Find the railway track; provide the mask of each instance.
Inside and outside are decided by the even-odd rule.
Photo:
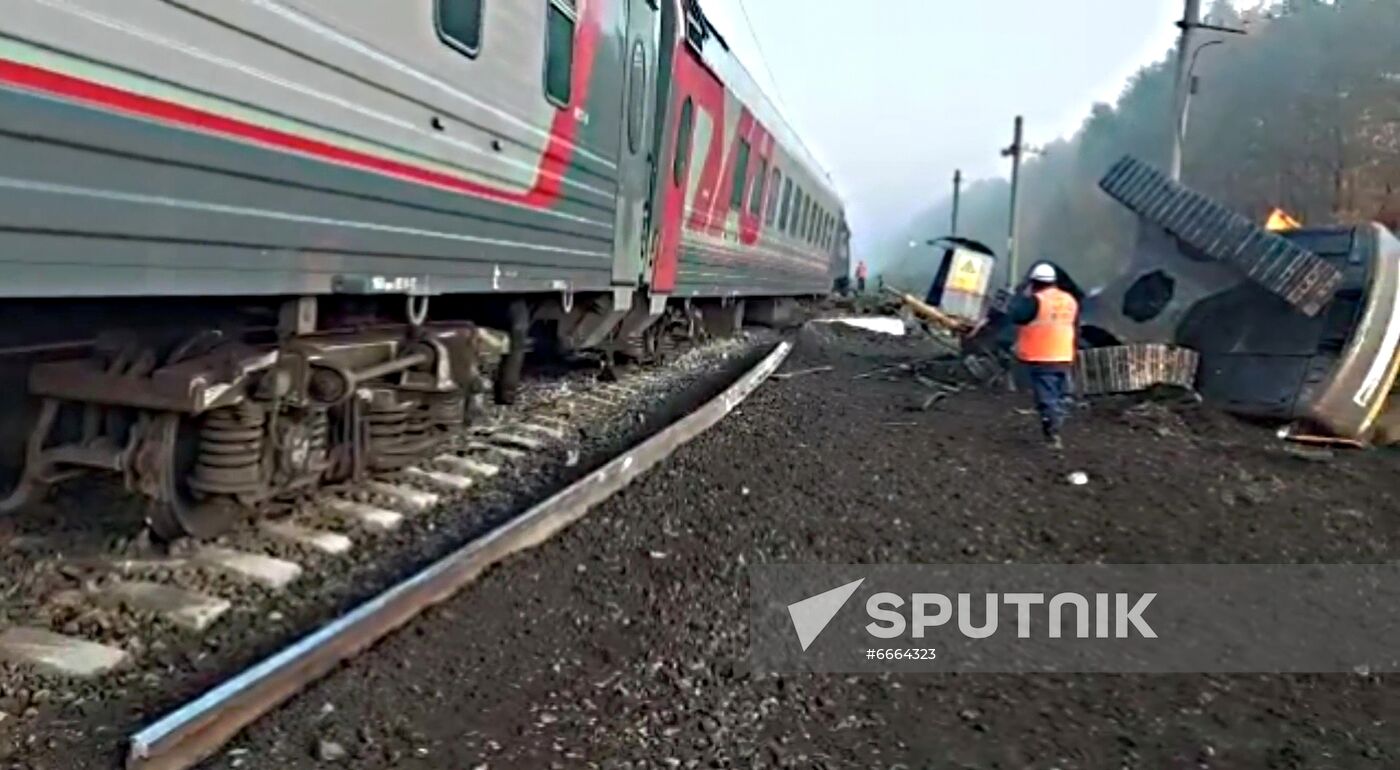
[[[506,525],[526,501],[605,461],[629,435],[633,440],[668,421],[679,392],[690,398],[701,384],[756,353],[770,338],[747,336],[718,341],[686,352],[666,367],[638,370],[609,383],[580,373],[526,383],[517,406],[495,411],[489,423],[467,429],[431,460],[357,486],[325,490],[262,522],[248,524],[217,540],[180,542],[166,551],[152,548],[140,537],[113,533],[110,527],[139,520],[140,510],[122,510],[122,500],[81,489],[54,504],[114,508],[69,532],[48,529],[46,520],[32,524],[42,537],[21,533],[12,538],[0,602],[4,622],[0,637],[0,712],[14,719],[0,718],[0,758],[100,739],[81,725],[108,722],[94,731],[125,729],[134,710],[149,715],[208,688],[214,681],[326,623],[342,611],[435,559]],[[132,754],[148,754],[137,766],[162,767],[164,740],[136,740]]]
[[[537,545],[573,522],[728,414],[782,364],[792,347],[784,341],[724,391],[689,414],[534,507],[412,575],[306,637],[281,650],[133,735],[126,767],[136,770],[185,770],[208,758],[244,727],[432,605],[441,602],[476,579],[487,568],[513,554]]]

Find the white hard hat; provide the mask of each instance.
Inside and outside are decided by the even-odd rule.
[[[1030,276],[1033,281],[1045,283],[1054,283],[1057,279],[1057,273],[1054,267],[1047,263],[1039,263],[1033,267]]]

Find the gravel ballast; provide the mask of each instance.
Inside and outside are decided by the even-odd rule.
[[[1196,406],[1121,397],[1073,413],[1062,457],[1041,448],[1027,395],[969,389],[924,408],[929,391],[898,366],[921,363],[938,351],[927,343],[816,326],[803,330],[786,371],[832,368],[766,384],[730,417],[554,540],[495,569],[471,589],[427,614],[246,732],[206,767],[267,770],[288,768],[795,767],[1018,768],[1388,768],[1400,766],[1400,688],[1386,676],[753,675],[748,664],[748,567],[761,563],[1371,563],[1397,558],[1394,453],[1293,454],[1267,431]],[[1089,476],[1084,487],[1064,482],[1073,470]]]
[[[206,629],[198,632],[130,607],[92,608],[78,591],[98,590],[122,574],[97,571],[76,547],[93,547],[95,554],[138,554],[139,521],[90,520],[70,529],[48,528],[46,516],[32,515],[16,520],[30,548],[10,550],[0,569],[0,617],[17,626],[50,613],[68,613],[44,624],[66,633],[81,632],[125,650],[131,660],[116,671],[87,679],[61,678],[9,663],[0,665],[0,767],[106,770],[123,766],[126,736],[232,675],[299,638],[565,486],[714,395],[771,348],[774,334],[756,331],[737,338],[709,342],[672,355],[664,365],[629,369],[612,378],[584,369],[532,374],[515,409],[493,408],[482,422],[520,420],[522,413],[559,434],[536,433],[544,445],[515,459],[491,456],[500,472],[477,480],[463,495],[444,495],[435,509],[406,516],[399,529],[371,537],[358,531],[354,551],[341,555],[326,554],[259,534],[252,523],[213,543],[178,542],[170,551],[136,558],[188,557],[207,546],[242,548],[292,559],[304,568],[298,580],[279,590],[221,573],[159,563],[130,572],[132,579],[149,579],[231,600],[231,608]],[[104,511],[115,496],[104,489],[73,493],[84,505],[54,506],[52,513],[78,518],[87,510]],[[607,401],[592,399],[590,394],[605,393]]]

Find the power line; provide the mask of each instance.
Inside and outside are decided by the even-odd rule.
[[[759,62],[768,78],[773,90],[773,95],[780,104],[781,109],[784,113],[788,112],[786,101],[782,96],[778,81],[770,66],[761,41],[757,33],[744,0],[737,0],[739,8],[751,38],[754,42]]]
[[[770,65],[744,0],[737,0],[738,5],[751,39],[753,40],[760,64],[768,77],[772,92],[772,96],[776,101],[781,120],[789,125],[791,111],[781,92],[778,81]],[[810,149],[800,133],[791,129],[796,141],[806,153],[821,174],[834,184],[829,170]]]

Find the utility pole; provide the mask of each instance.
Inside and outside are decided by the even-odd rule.
[[[1209,42],[1192,51],[1192,43],[1197,29],[1241,35],[1248,33],[1244,30],[1202,23],[1201,18],[1201,0],[1185,0],[1184,18],[1176,25],[1181,29],[1176,65],[1170,165],[1170,178],[1179,182],[1182,177],[1184,146],[1191,99],[1195,91],[1194,69],[1200,50],[1220,41]]]
[[[1189,103],[1189,60],[1191,56],[1191,43],[1195,31],[1201,24],[1201,0],[1185,0],[1185,10],[1183,18],[1178,24],[1181,31],[1176,62],[1176,72],[1174,94],[1174,107],[1172,113],[1172,141],[1169,174],[1172,180],[1180,182],[1182,174],[1184,137],[1182,127],[1186,110]]]
[[[958,235],[958,231],[960,200],[960,192],[962,180],[961,170],[957,170],[954,175],[953,186],[952,218],[951,227],[951,235],[955,237]]]
[[[1014,291],[1017,279],[1017,259],[1019,224],[1019,194],[1021,161],[1025,150],[1024,143],[1024,121],[1022,115],[1015,118],[1013,145],[1002,151],[1002,157],[1011,157],[1013,162],[1010,197],[1010,216],[1007,253],[1008,275],[1008,288]]]

